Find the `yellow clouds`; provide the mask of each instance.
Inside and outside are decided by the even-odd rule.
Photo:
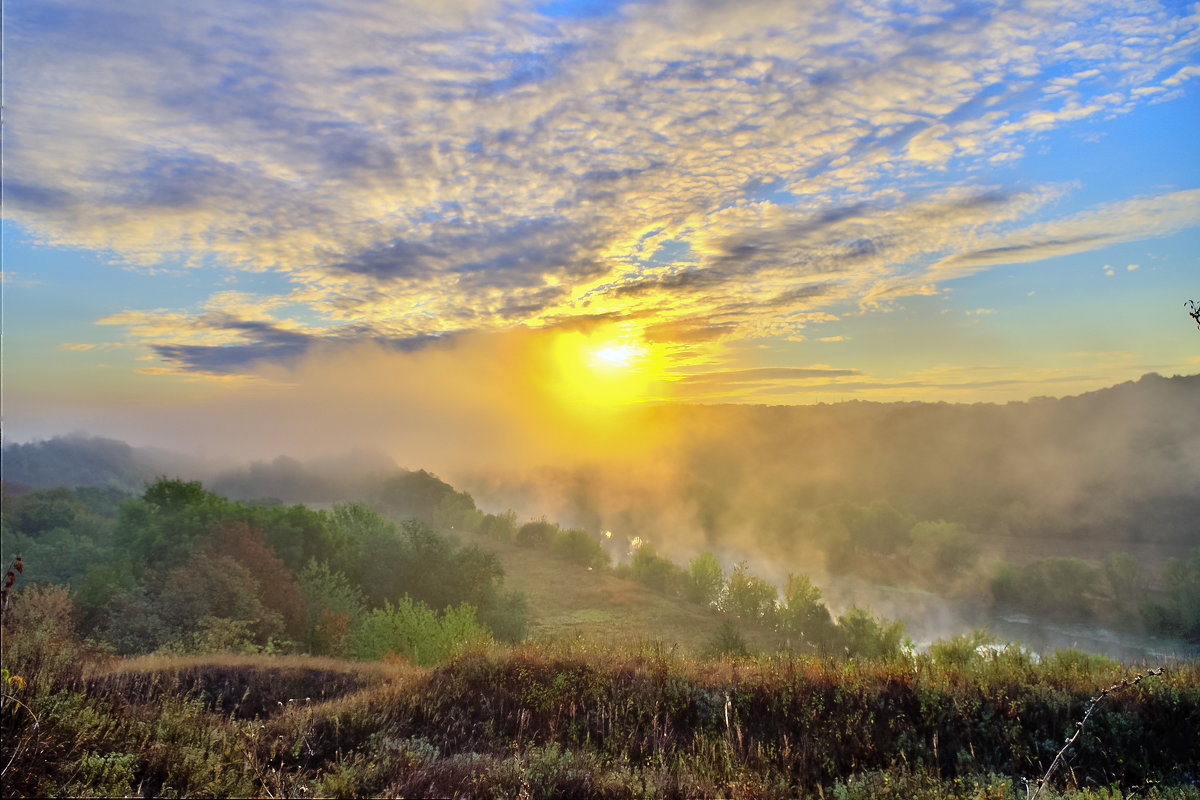
[[[6,213],[42,242],[100,249],[145,269],[203,265],[229,278],[271,269],[292,284],[278,296],[229,297],[214,278],[209,303],[178,299],[164,280],[160,311],[126,310],[104,316],[172,368],[216,375],[246,374],[269,362],[292,363],[321,343],[369,340],[406,348],[447,336],[555,326],[596,317],[723,338],[800,337],[811,322],[906,295],[932,293],[962,265],[1000,263],[983,252],[1074,187],[1013,176],[1024,151],[1050,134],[1180,93],[1197,74],[1190,62],[1199,23],[1193,14],[1152,5],[1135,17],[1118,3],[1014,4],[977,9],[977,14],[883,2],[631,3],[579,19],[539,7],[481,1],[285,5],[266,13],[254,2],[142,3],[134,15],[118,3],[58,0],[59,15],[10,8],[6,60]]]

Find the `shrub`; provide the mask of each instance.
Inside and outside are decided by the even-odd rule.
[[[558,531],[557,525],[543,519],[525,523],[518,530],[515,536],[515,541],[518,546],[527,547],[545,547],[551,542]]]
[[[465,648],[484,646],[490,639],[488,633],[476,620],[474,608],[466,604],[446,609],[441,617],[421,603],[404,598],[393,605],[389,602],[367,614],[349,634],[349,650],[356,658],[378,660],[387,655],[401,656],[418,665],[427,666],[441,662]]]
[[[877,620],[867,608],[851,607],[838,621],[839,636],[848,657],[869,660],[882,660],[899,655],[904,629],[904,623],[900,621]]]
[[[735,658],[744,658],[751,655],[750,646],[731,620],[725,619],[717,630],[707,642],[702,652],[708,658],[712,659]]]
[[[562,558],[572,563],[586,567],[600,568],[608,566],[610,562],[610,556],[603,548],[598,539],[587,532],[579,529],[560,530],[554,535],[552,543],[552,550]]]
[[[703,606],[716,607],[721,603],[725,580],[722,566],[718,558],[712,552],[706,551],[690,561],[689,566],[685,594],[689,601]]]

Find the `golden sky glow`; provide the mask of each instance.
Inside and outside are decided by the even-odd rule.
[[[1200,74],[1200,7],[1157,0],[987,4],[742,0],[586,3],[479,0],[347,0],[264,9],[246,0],[181,3],[46,0],[5,4],[4,393],[6,435],[21,438],[81,427],[103,432],[129,398],[168,409],[288,386],[353,354],[397,380],[394,393],[458,391],[509,409],[535,396],[584,416],[658,401],[806,403],[844,399],[999,401],[1078,393],[1154,372],[1194,373],[1200,361],[1182,302],[1200,296],[1200,113],[1193,94]],[[485,383],[494,367],[522,380]],[[435,381],[425,368],[436,361],[450,376]],[[454,405],[432,395],[420,408]]]
[[[555,335],[553,349],[558,374],[550,381],[560,401],[566,405],[593,409],[659,399],[667,388],[664,384],[666,357],[660,350],[635,338],[630,334],[601,328],[589,333],[570,331]]]

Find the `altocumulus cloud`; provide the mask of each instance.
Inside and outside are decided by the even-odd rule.
[[[838,304],[870,304],[935,289],[939,282],[998,264],[1084,250],[1136,237],[1147,219],[1160,234],[1196,224],[1195,193],[1133,198],[1059,220],[1035,219],[1070,186],[1011,187],[956,179],[1019,158],[1032,136],[1179,95],[1193,78],[1197,15],[1177,5],[1066,2],[1023,6],[813,2],[632,3],[580,18],[522,3],[353,1],[275,6],[233,0],[202,3],[47,1],[6,8],[6,210],[43,243],[109,250],[132,265],[206,263],[227,270],[276,270],[292,280],[293,291],[213,322],[205,308],[116,313],[108,318],[176,369],[226,375],[303,357],[316,343],[365,339],[413,346],[466,332],[553,325],[581,316],[647,321],[658,336],[677,329],[685,343],[716,337],[791,335]],[[282,319],[283,305],[304,309]]]

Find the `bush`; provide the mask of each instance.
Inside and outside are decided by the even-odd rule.
[[[737,658],[745,658],[751,655],[750,646],[731,620],[726,619],[708,641],[702,651],[705,657],[712,659]]]
[[[556,532],[552,542],[552,550],[560,557],[570,562],[581,566],[593,568],[602,568],[608,566],[610,562],[610,557],[597,538],[583,530],[577,529],[569,529]]]
[[[681,568],[668,559],[658,556],[649,544],[643,543],[635,549],[629,566],[630,574],[635,581],[657,592],[671,596],[678,594],[687,583],[687,575]]]
[[[476,532],[479,535],[503,541],[509,541],[515,536],[517,529],[516,521],[517,517],[516,513],[510,509],[500,514],[485,514]]]
[[[518,546],[527,547],[545,547],[551,542],[558,531],[557,525],[543,519],[525,523],[518,530],[515,536],[515,541]]]
[[[821,592],[806,575],[789,575],[784,594],[784,602],[778,612],[780,631],[790,638],[794,637],[797,643],[823,653],[831,652],[837,642],[837,631],[828,608],[821,601]]]
[[[867,608],[851,607],[846,614],[838,619],[838,628],[841,642],[848,657],[869,660],[884,660],[899,655],[904,629],[904,623],[900,621],[877,620]]]
[[[466,604],[446,609],[441,617],[422,603],[403,598],[394,605],[390,602],[366,615],[349,634],[349,650],[354,657],[365,660],[380,660],[389,655],[401,656],[418,665],[429,666],[443,661],[465,648],[484,646],[490,639],[488,632],[477,623],[474,608]]]
[[[707,607],[717,607],[722,599],[725,580],[722,566],[719,560],[712,552],[706,551],[692,560],[689,565],[685,594],[689,601]]]

